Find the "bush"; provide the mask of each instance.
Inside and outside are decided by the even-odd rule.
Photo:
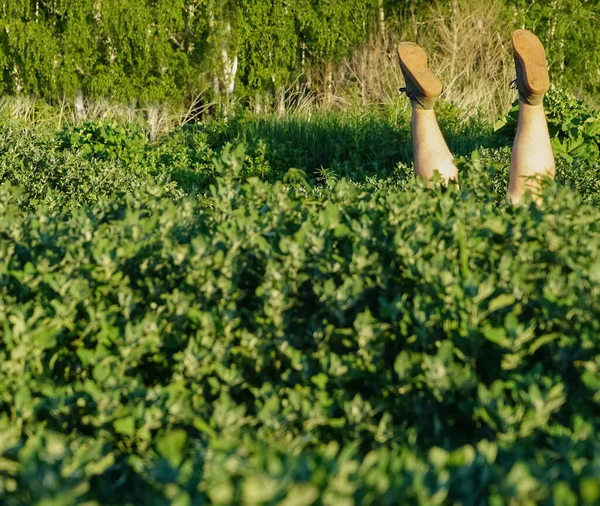
[[[58,136],[60,147],[64,150],[80,151],[83,156],[89,159],[106,160],[119,160],[130,163],[140,158],[146,143],[146,137],[139,127],[135,124],[125,127],[108,123],[97,123],[87,122],[81,125],[68,127],[59,132]]]
[[[554,90],[547,99],[554,147],[579,145],[558,159],[558,185],[547,188],[543,204],[505,205],[514,115],[510,115],[496,132],[480,120],[464,123],[456,109],[441,103],[439,120],[458,158],[460,185],[426,187],[412,178],[406,119],[382,115],[293,117],[281,122],[244,115],[182,128],[152,143],[136,125],[90,124],[68,127],[55,134],[6,124],[0,128],[0,498],[3,504],[356,504],[596,504],[600,498],[600,420],[596,417],[600,384],[600,209],[597,113]]]
[[[600,494],[597,404],[600,324],[600,213],[567,189],[550,189],[541,209],[530,203],[518,208],[507,207],[488,185],[489,177],[505,177],[507,167],[498,165],[492,172],[478,155],[461,160],[461,187],[427,189],[415,182],[400,191],[391,184],[338,182],[313,190],[295,177],[273,184],[244,176],[245,153],[226,149],[214,165],[215,179],[205,196],[176,202],[161,188],[148,183],[126,195],[97,198],[97,202],[68,212],[39,206],[26,214],[18,210],[22,192],[4,184],[0,200],[0,305],[2,356],[0,427],[3,433],[0,491],[5,504],[58,503],[243,504],[340,504],[454,503],[473,504],[596,502]]]
[[[139,143],[126,141],[122,135],[116,144],[91,138],[89,133],[77,134],[75,129],[67,141],[63,132],[54,138],[16,125],[0,125],[0,181],[6,182],[23,187],[27,191],[20,199],[21,207],[28,209],[43,204],[52,209],[65,209],[76,207],[96,201],[101,197],[111,195],[116,191],[130,192],[153,181],[158,182],[149,172],[147,168],[132,161]],[[94,126],[95,131],[105,131],[103,126]],[[73,142],[73,151],[66,148],[68,142]]]

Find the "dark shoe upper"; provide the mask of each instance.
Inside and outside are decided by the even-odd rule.
[[[410,100],[413,108],[429,110],[433,109],[434,104],[442,92],[442,86],[440,82],[429,69],[427,65],[427,55],[423,49],[415,44],[407,42],[403,42],[398,45],[397,52],[401,69],[405,80],[405,87],[400,90],[406,93]]]

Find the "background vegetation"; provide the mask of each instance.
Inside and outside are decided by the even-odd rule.
[[[597,100],[600,84],[600,36],[597,30],[600,8],[596,0],[553,0],[546,2],[527,2],[519,0],[449,0],[432,2],[420,0],[186,0],[164,1],[134,0],[2,0],[0,6],[0,93],[38,96],[55,103],[80,96],[146,105],[202,98],[202,103],[239,101],[256,109],[300,107],[314,101],[331,106],[388,102],[396,95],[399,84],[393,46],[400,39],[414,40],[429,49],[434,67],[447,86],[447,97],[467,110],[481,107],[490,115],[505,111],[512,100],[507,84],[512,80],[510,33],[516,27],[532,28],[546,44],[554,80],[564,88]]]

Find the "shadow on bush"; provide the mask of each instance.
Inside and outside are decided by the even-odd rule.
[[[411,166],[413,157],[409,118],[403,115],[393,115],[371,110],[360,114],[320,113],[309,116],[292,115],[282,118],[273,115],[259,116],[242,113],[226,122],[214,121],[182,127],[162,142],[162,165],[166,170],[169,166],[172,177],[188,189],[197,189],[206,183],[206,172],[211,156],[218,155],[226,145],[246,144],[247,158],[243,173],[247,176],[256,176],[269,181],[281,180],[290,168],[304,172],[312,185],[324,179],[323,174],[362,183],[368,178],[387,178],[397,176],[399,166]],[[470,154],[473,150],[494,145],[491,125],[478,117],[465,121],[458,110],[448,103],[441,103],[438,110],[440,125],[451,149],[457,157]]]

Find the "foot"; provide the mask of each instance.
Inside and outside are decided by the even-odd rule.
[[[443,88],[441,83],[430,70],[427,65],[427,54],[423,49],[414,43],[403,42],[398,45],[397,50],[400,66],[407,86],[403,89],[411,101],[412,107],[417,109],[432,110],[435,102],[442,92]]]
[[[527,30],[516,30],[513,34],[513,41],[514,57],[517,77],[516,82],[517,87],[521,101],[529,105],[541,105],[544,96],[548,89],[550,84],[548,71],[548,67],[544,48],[540,40],[531,32]]]

